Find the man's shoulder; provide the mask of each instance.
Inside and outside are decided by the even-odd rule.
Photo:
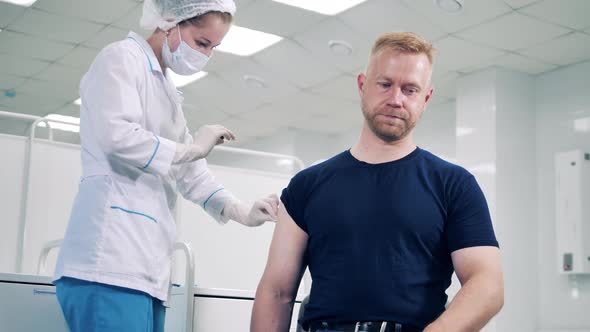
[[[468,170],[461,166],[457,164],[453,161],[447,160],[428,151],[422,149],[423,157],[424,155],[425,166],[429,169],[429,173],[434,174],[440,177],[453,179],[460,180],[472,176]]]
[[[328,159],[320,160],[316,161],[310,166],[297,173],[304,177],[315,177],[319,176],[324,172],[340,168],[346,165],[348,160],[347,155],[349,155],[349,151],[344,151]]]
[[[344,151],[328,159],[318,161],[314,163],[310,166],[298,172],[292,179],[291,183],[295,183],[306,186],[311,184],[316,183],[328,174],[330,174],[334,171],[347,165],[348,159],[347,157],[348,151]]]

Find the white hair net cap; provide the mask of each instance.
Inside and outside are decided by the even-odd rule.
[[[145,29],[153,30],[158,27],[165,31],[174,27],[180,22],[206,13],[212,11],[226,12],[233,16],[236,10],[235,4],[233,0],[144,0],[143,9],[143,13],[140,22],[141,27]]]

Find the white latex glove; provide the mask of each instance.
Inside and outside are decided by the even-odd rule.
[[[173,163],[175,164],[191,162],[205,157],[210,153],[214,146],[224,143],[225,140],[235,140],[235,135],[228,129],[220,125],[204,125],[198,129],[193,136],[193,144],[185,144],[177,143],[177,147]]]
[[[226,203],[226,204],[222,212],[222,216],[226,221],[229,219],[233,220],[246,226],[252,227],[259,226],[268,221],[276,222],[278,211],[279,199],[277,195],[273,194],[258,200],[250,208],[245,204],[239,200],[235,199]]]

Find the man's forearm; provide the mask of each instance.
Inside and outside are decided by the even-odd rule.
[[[423,332],[476,332],[483,328],[488,321],[498,313],[503,305],[504,299],[502,282],[487,276],[479,276],[473,278],[465,283],[455,297],[449,306],[442,315],[427,327]]]
[[[250,332],[288,332],[289,330],[293,304],[293,298],[278,291],[266,288],[261,285],[257,290],[252,313]]]

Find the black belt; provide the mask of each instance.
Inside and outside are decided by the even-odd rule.
[[[341,323],[317,321],[309,323],[309,332],[321,332],[327,330],[333,330],[347,332],[422,332],[422,329],[416,327],[394,322],[385,321],[383,322],[377,321],[349,323]]]

